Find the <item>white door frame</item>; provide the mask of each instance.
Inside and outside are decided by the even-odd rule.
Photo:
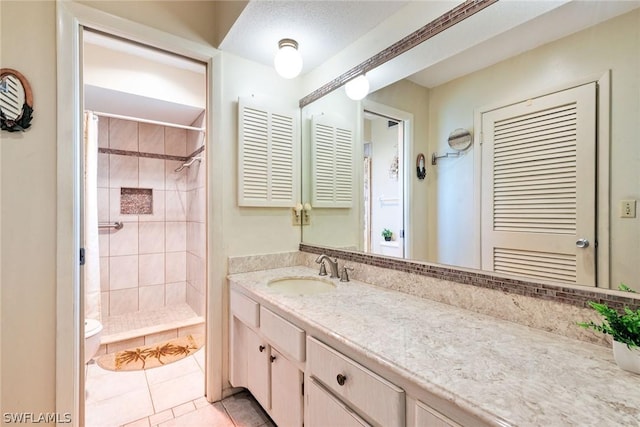
[[[474,110],[474,129],[482,130],[482,114],[489,111],[513,104],[594,82],[597,83],[598,91],[596,102],[597,123],[596,128],[596,160],[597,164],[596,187],[596,231],[597,235],[596,278],[596,287],[610,288],[610,210],[610,155],[611,150],[610,125],[611,93],[611,72],[609,70],[601,74],[596,74],[554,85],[543,91],[536,91],[532,93],[523,93],[516,98],[498,103],[483,106]],[[482,134],[479,130],[474,136],[474,146],[479,148],[474,150],[474,212],[481,212],[482,174],[481,165],[482,161],[481,154]],[[481,216],[477,215],[475,219],[476,238],[470,243],[475,247],[473,252],[476,256],[477,265],[481,265],[481,229],[482,225]]]
[[[403,121],[404,130],[403,141],[403,158],[402,160],[404,169],[403,200],[404,243],[403,254],[404,259],[411,259],[413,254],[412,247],[412,243],[413,219],[410,210],[409,196],[413,189],[413,182],[412,178],[415,167],[411,165],[411,160],[414,156],[413,137],[413,114],[376,102],[364,99],[361,105],[361,117],[364,117],[364,110],[370,111],[385,116]]]
[[[222,228],[220,211],[223,183],[221,157],[213,155],[213,149],[221,139],[220,126],[213,126],[215,118],[221,112],[221,67],[219,51],[210,46],[183,38],[102,12],[80,4],[60,0],[56,2],[57,10],[57,231],[56,246],[57,282],[56,367],[56,412],[71,414],[73,425],[84,425],[84,374],[81,342],[84,343],[82,290],[79,271],[81,178],[82,110],[81,65],[82,27],[91,28],[198,60],[207,63],[207,160],[208,168],[207,205],[207,308],[205,390],[209,401],[221,400],[223,384],[223,321],[222,310],[223,290],[222,281],[213,279],[224,275],[224,260],[222,254],[222,242],[212,238],[213,231]]]

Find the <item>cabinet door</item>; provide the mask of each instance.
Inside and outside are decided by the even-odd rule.
[[[416,427],[461,427],[460,425],[422,402],[418,401],[416,404]]]
[[[296,366],[288,360],[272,347],[271,350],[271,415],[275,423],[280,427],[301,427],[303,422],[302,411],[303,400],[302,389],[303,376]]]
[[[239,319],[234,316],[231,316],[230,357],[230,383],[235,387],[243,387],[248,388],[247,377],[247,354],[248,352],[247,335],[250,329],[242,323]]]
[[[247,352],[247,380],[248,388],[252,394],[265,410],[270,410],[270,401],[269,386],[270,382],[269,371],[269,355],[270,349],[266,342],[261,339],[255,332],[247,328],[246,332]]]
[[[306,410],[307,412],[306,427],[325,427],[329,426],[336,427],[357,427],[370,426],[367,422],[362,419],[352,411],[343,403],[331,394],[311,377],[306,387],[307,401]]]

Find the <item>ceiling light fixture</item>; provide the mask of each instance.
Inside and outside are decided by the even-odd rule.
[[[298,43],[292,39],[283,39],[278,42],[279,49],[274,59],[274,66],[279,75],[285,78],[290,79],[298,76],[302,69],[303,64],[301,55],[298,50]]]
[[[370,85],[368,80],[366,76],[362,74],[346,83],[345,88],[346,93],[349,98],[353,100],[360,100],[366,97],[369,92]]]

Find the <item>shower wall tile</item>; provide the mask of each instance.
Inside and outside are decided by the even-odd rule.
[[[180,161],[167,160],[165,163],[165,174],[166,190],[170,190],[187,191],[187,175],[189,170],[197,166],[199,162],[196,162],[188,168],[186,168],[179,172],[174,171],[184,163]]]
[[[139,254],[164,253],[165,249],[165,226],[164,222],[139,222]]]
[[[139,222],[165,222],[165,191],[161,190],[153,190],[153,194],[152,201],[153,204],[152,209],[152,214],[139,215]]]
[[[139,157],[139,186],[142,188],[150,188],[160,190],[165,190],[165,161],[161,159]]]
[[[187,285],[187,289],[186,302],[199,316],[204,316],[205,312],[205,300],[204,295],[199,292],[192,286]]]
[[[109,188],[97,188],[98,220],[100,222],[109,222],[110,213],[109,208],[110,203],[109,200]]]
[[[107,229],[100,229],[98,234],[99,244],[99,253],[103,256],[109,256],[109,249],[110,231]]]
[[[111,256],[109,264],[110,276],[110,291],[131,288],[137,288],[138,284],[138,255],[129,255],[127,256]]]
[[[102,153],[98,153],[97,187],[102,188],[109,188],[109,154]]]
[[[110,188],[114,188],[129,187],[133,188],[138,187],[139,181],[139,173],[138,158],[133,156],[126,156],[114,154],[110,154],[109,165],[109,170]]]
[[[102,292],[109,292],[109,276],[110,272],[109,265],[109,256],[100,256],[99,260],[100,260],[100,286]]]
[[[100,118],[99,123],[99,147],[135,152],[127,155],[98,153],[98,210],[100,222],[125,222],[122,230],[102,229],[99,233],[99,242],[101,270],[102,309],[104,316],[123,314],[134,311],[156,309],[165,306],[185,303],[187,299],[187,246],[191,247],[192,259],[189,264],[194,307],[203,305],[204,297],[194,291],[200,288],[204,275],[204,237],[196,234],[205,231],[204,224],[187,223],[188,211],[191,219],[201,218],[193,208],[205,205],[192,199],[199,196],[194,191],[204,172],[203,163],[196,163],[190,168],[174,172],[183,162],[145,157],[144,153],[186,156],[192,153],[187,146],[200,147],[204,140],[201,133],[117,119]],[[151,214],[121,214],[121,191],[122,187],[136,189],[152,189],[153,209]],[[194,268],[201,268],[202,272],[195,272]],[[187,179],[191,172],[191,182]]]
[[[121,188],[109,188],[109,222],[136,222],[139,220],[138,215],[126,214],[121,213]]]
[[[110,229],[110,249],[109,256],[134,255],[138,253],[138,222],[123,222],[123,228],[119,230]]]
[[[159,254],[153,254],[139,255],[139,281],[138,283],[139,287],[154,285],[163,285],[165,282],[165,256],[164,252]]]
[[[109,133],[110,119],[105,117],[98,117],[98,148],[109,148]]]
[[[134,151],[138,151],[138,122],[111,118],[109,122],[110,123],[109,130],[109,148],[123,150]]]
[[[165,154],[164,147],[164,129],[162,126],[158,125],[143,123],[139,123],[138,127],[139,143],[139,151],[146,153]]]
[[[179,191],[165,191],[165,217],[166,221],[186,221],[187,199],[187,192]]]
[[[176,283],[167,283],[165,291],[165,302],[167,306],[185,303],[186,299],[186,282],[180,282]]]
[[[133,289],[114,290],[110,292],[109,311],[110,315],[115,315],[128,313],[138,311],[138,304],[139,300],[138,293],[138,288],[131,288]]]
[[[101,315],[104,317],[110,315],[110,308],[109,310],[110,303],[109,305],[110,299],[110,292],[101,292]]]
[[[166,251],[171,252],[186,251],[186,222],[165,222],[166,236]]]
[[[182,282],[186,281],[186,252],[167,252],[165,260],[166,264],[166,280],[168,283],[175,282]]]
[[[139,307],[144,307],[144,310],[150,310],[159,309],[165,306],[165,293],[164,295],[165,288],[164,283],[160,285],[141,287],[139,289]]]
[[[188,155],[186,146],[187,140],[187,131],[184,129],[165,127],[165,133],[164,137],[165,143],[165,154],[171,155],[184,156]]]

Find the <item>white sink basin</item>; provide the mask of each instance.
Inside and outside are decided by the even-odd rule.
[[[333,291],[336,287],[334,283],[330,281],[317,278],[295,277],[291,277],[289,278],[284,278],[274,279],[268,282],[267,287],[277,290],[283,293],[299,295],[307,295]]]

